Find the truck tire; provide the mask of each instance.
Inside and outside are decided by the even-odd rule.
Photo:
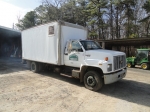
[[[31,71],[37,73],[39,70],[39,66],[37,62],[31,62]]]
[[[103,85],[102,77],[99,76],[101,75],[94,71],[88,71],[84,76],[84,84],[86,88],[93,91],[97,91],[101,89]]]
[[[149,69],[149,64],[147,63],[142,63],[141,67],[144,71],[145,70]]]

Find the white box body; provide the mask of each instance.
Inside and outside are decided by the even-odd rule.
[[[67,41],[67,40],[74,39],[80,39],[85,40],[87,37],[87,29],[81,26],[65,22],[58,21],[60,22],[54,22],[42,25],[37,26],[26,30],[22,31],[22,58],[26,60],[41,62],[51,64],[60,65],[64,65],[64,51]]]

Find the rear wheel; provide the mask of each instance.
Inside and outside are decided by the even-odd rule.
[[[31,71],[36,73],[37,72],[39,71],[39,66],[37,62],[31,62]]]
[[[142,63],[141,67],[144,71],[145,70],[149,69],[149,65],[146,63]]]
[[[88,72],[84,75],[84,84],[86,88],[93,91],[97,91],[102,88],[103,84],[102,77],[100,76],[101,75],[94,71],[90,71]]]

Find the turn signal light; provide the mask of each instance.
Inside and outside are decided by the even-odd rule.
[[[108,61],[108,57],[105,57],[105,61]]]

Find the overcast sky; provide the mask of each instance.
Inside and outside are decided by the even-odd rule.
[[[12,28],[13,24],[13,23],[17,23],[17,16],[21,15],[20,16],[22,17],[29,11],[33,10],[41,4],[41,0],[0,0],[0,26],[4,26],[7,27]]]

